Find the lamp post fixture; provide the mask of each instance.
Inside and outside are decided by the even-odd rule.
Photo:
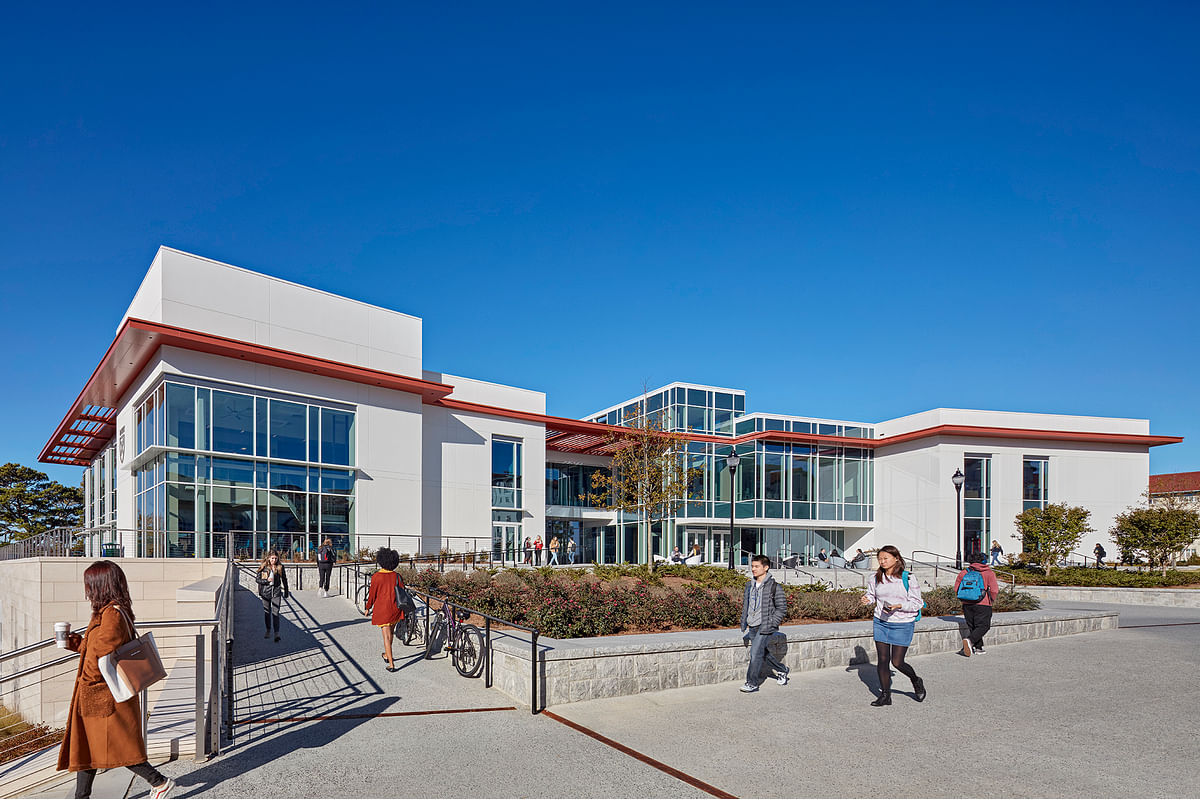
[[[735,478],[737,469],[740,463],[740,456],[736,453],[736,449],[731,449],[731,453],[726,458],[726,462],[730,472],[730,523],[728,568],[731,570],[735,568],[734,557],[734,514]]]
[[[955,472],[951,479],[956,490],[956,568],[962,569],[962,562],[961,499],[961,493],[965,478],[960,469],[956,468]]]

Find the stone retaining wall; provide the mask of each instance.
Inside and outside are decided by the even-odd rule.
[[[1022,586],[1021,591],[1048,600],[1089,602],[1117,604],[1196,608],[1200,608],[1200,589],[1176,589],[1056,586]]]
[[[546,707],[591,699],[630,695],[673,688],[745,680],[748,654],[736,629],[563,640],[539,638],[539,705]],[[776,651],[793,672],[854,665],[874,659],[872,623],[864,621],[782,627]],[[997,614],[987,638],[988,647],[1042,638],[1117,628],[1118,615],[1108,611],[1040,611]],[[493,675],[495,687],[528,708],[531,694],[530,641],[499,634],[493,641]],[[926,618],[918,623],[910,655],[954,652],[961,648],[963,626],[960,617]]]

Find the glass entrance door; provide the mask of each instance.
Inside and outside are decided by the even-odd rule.
[[[493,557],[502,562],[511,562],[515,565],[517,561],[521,556],[520,549],[521,544],[519,536],[520,526],[511,524],[493,524]]]
[[[714,531],[712,537],[712,562],[723,564],[728,562],[729,556],[729,548],[730,536],[728,531],[720,532]]]

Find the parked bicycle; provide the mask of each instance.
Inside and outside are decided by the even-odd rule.
[[[413,599],[416,612],[408,612],[397,628],[397,634],[405,645],[412,645],[425,647],[425,627],[422,621],[419,607],[417,607],[418,601],[415,596]]]
[[[440,592],[445,595],[440,608],[435,611],[430,623],[428,639],[426,641],[426,658],[431,657],[444,642],[445,648],[450,655],[458,672],[465,677],[476,677],[480,674],[486,655],[486,643],[482,632],[474,625],[465,623],[470,616],[470,612],[464,608],[452,604],[450,600],[453,595],[448,592]]]

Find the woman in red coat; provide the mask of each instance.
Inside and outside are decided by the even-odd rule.
[[[116,702],[99,669],[98,661],[132,639],[133,612],[126,578],[118,565],[107,559],[91,564],[84,573],[84,592],[92,607],[92,617],[84,635],[69,634],[67,648],[80,653],[80,662],[69,708],[65,735],[59,752],[58,769],[77,772],[76,799],[88,799],[97,770],[126,767],[151,784],[151,799],[167,799],[176,784],[149,765],[141,730],[140,698],[136,695],[124,702]]]
[[[381,628],[384,645],[383,659],[388,663],[387,669],[390,673],[396,671],[392,651],[393,630],[395,625],[401,621],[403,614],[396,602],[396,587],[405,585],[396,570],[399,564],[399,554],[394,550],[384,547],[377,552],[377,563],[380,568],[372,575],[367,598],[364,608],[364,615],[370,615],[372,624]]]

